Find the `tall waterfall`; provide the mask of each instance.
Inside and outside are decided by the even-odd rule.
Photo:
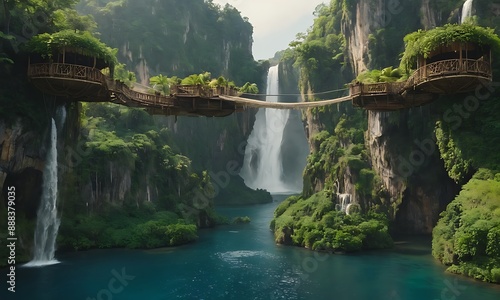
[[[462,13],[460,22],[463,23],[467,20],[465,19],[472,17],[472,8],[473,0],[466,0],[462,8]]]
[[[59,263],[54,257],[56,239],[60,221],[57,215],[58,182],[57,157],[57,130],[56,121],[52,119],[51,127],[50,146],[47,156],[46,163],[43,175],[43,186],[41,200],[37,214],[37,219],[34,242],[34,255],[33,260],[29,262],[26,266],[37,267]],[[65,110],[62,115],[61,119],[65,119]],[[61,123],[65,122],[62,120]]]
[[[240,172],[240,176],[244,179],[246,185],[251,188],[256,189],[265,189],[273,194],[292,194],[302,191],[302,183],[293,182],[283,171],[283,166],[282,147],[287,145],[282,145],[284,131],[291,113],[287,110],[270,109],[261,108],[256,115],[255,124],[247,142],[243,166]],[[269,69],[267,83],[266,102],[278,102],[278,96],[272,96],[279,94],[279,89],[278,66],[274,66]]]

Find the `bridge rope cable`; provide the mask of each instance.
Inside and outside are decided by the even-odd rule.
[[[242,93],[241,97],[242,96],[247,96],[245,95],[252,96],[303,96],[303,94],[297,93],[274,94],[265,94],[261,93],[256,94],[250,93]],[[306,95],[310,96],[323,95],[332,93],[339,92],[347,91],[350,88],[340,88],[342,89],[338,89],[308,94]],[[136,87],[135,86],[151,90],[154,89],[153,87],[141,84],[142,83],[134,82],[132,87]]]
[[[352,100],[352,96],[345,96],[338,98],[324,100],[305,102],[288,103],[286,102],[269,102],[258,100],[233,96],[220,95],[219,97],[224,100],[233,101],[236,103],[241,104],[247,107],[263,108],[286,109],[300,109],[316,107],[328,105],[337,104],[343,102]]]
[[[242,95],[261,96],[302,96],[303,94],[262,94],[244,93]],[[319,92],[308,94],[306,95],[311,96],[312,96],[328,94],[336,92],[339,92],[348,90],[350,88],[343,88],[341,89],[331,90],[329,91]]]

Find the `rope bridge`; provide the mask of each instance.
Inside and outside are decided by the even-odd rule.
[[[150,92],[148,87],[137,84],[132,88],[103,74],[93,67],[60,63],[46,63],[28,64],[28,77],[38,89],[48,94],[65,97],[74,101],[99,102],[111,102],[132,107],[143,107],[153,114],[197,116],[226,116],[249,107],[281,109],[304,109],[341,103],[347,101],[352,101],[353,105],[370,110],[394,110],[422,105],[434,100],[438,94],[442,94],[471,91],[479,84],[484,84],[492,81],[492,69],[489,61],[469,59],[448,59],[425,65],[414,72],[406,82],[383,82],[368,84],[359,83],[351,84],[347,88],[312,94],[317,95],[349,90],[349,95],[331,99],[307,102],[288,103],[282,102],[268,102],[242,97],[242,93],[230,87],[211,87],[200,85],[172,85],[170,95],[162,95]],[[299,94],[291,94],[271,95],[259,94],[256,96],[299,96]]]
[[[308,102],[286,103],[282,102],[268,102],[246,98],[235,96],[231,96],[219,95],[219,98],[224,99],[222,100],[232,101],[236,103],[241,104],[247,107],[263,108],[284,109],[304,109],[323,106],[341,103],[342,102],[349,101],[353,98],[350,96],[346,96],[338,98],[333,99],[323,100]]]

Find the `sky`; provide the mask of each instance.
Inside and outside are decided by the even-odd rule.
[[[224,6],[227,2],[238,9],[243,17],[248,17],[250,22],[254,28],[253,40],[254,39],[253,50],[254,60],[273,58],[276,52],[288,48],[288,44],[295,39],[296,33],[305,32],[313,23],[313,13],[317,5],[330,2],[327,0],[214,0],[213,2]]]

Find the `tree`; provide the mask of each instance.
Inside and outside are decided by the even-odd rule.
[[[253,83],[251,84],[248,82],[246,82],[240,90],[240,92],[254,94],[258,94],[259,92],[259,88],[258,90],[257,84]]]
[[[151,77],[150,80],[150,84],[155,91],[160,93],[162,95],[166,95],[170,94],[170,86],[171,82],[168,77],[161,74],[159,74],[159,75]]]
[[[54,24],[59,30],[63,30],[68,29],[76,31],[74,32],[80,31],[84,31],[95,32],[97,28],[97,24],[94,20],[93,16],[89,15],[83,16],[79,15],[77,11],[73,9],[61,9],[54,12],[53,19]]]
[[[14,63],[13,60],[8,57],[6,53],[4,53],[0,52],[0,64],[5,63],[13,64]],[[4,34],[1,30],[0,33],[0,39],[9,40],[13,40],[14,38],[14,36],[6,34]]]

